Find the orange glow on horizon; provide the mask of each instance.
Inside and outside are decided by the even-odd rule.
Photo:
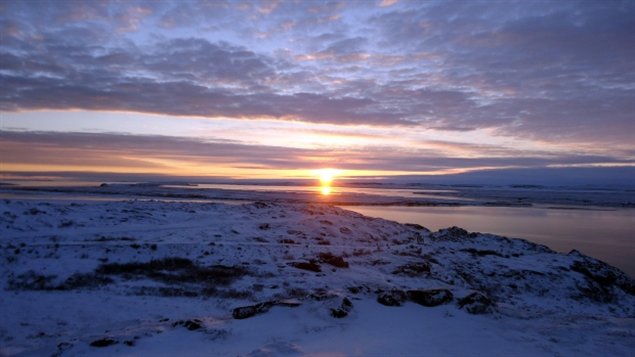
[[[324,186],[330,186],[335,176],[339,174],[340,170],[329,168],[327,169],[323,169],[317,170],[317,174],[319,175],[321,184]]]
[[[407,171],[378,168],[374,170],[359,169],[349,170],[331,168],[315,169],[280,169],[254,165],[247,167],[224,163],[212,164],[196,160],[190,160],[186,157],[181,159],[136,155],[121,155],[115,151],[106,152],[110,155],[110,162],[105,163],[102,155],[91,155],[90,150],[84,159],[80,150],[55,150],[59,161],[53,160],[49,163],[42,163],[38,157],[28,158],[19,163],[7,159],[2,164],[3,173],[20,172],[42,173],[61,172],[83,172],[128,174],[132,175],[141,174],[153,174],[170,176],[207,177],[221,176],[238,179],[319,179],[319,188],[325,186],[332,187],[335,180],[347,181],[352,179],[365,177],[374,178],[385,178],[401,175],[434,175],[455,174],[473,171],[502,168],[513,168],[513,166],[497,167],[482,166],[478,167],[446,169],[434,171]],[[66,157],[82,158],[78,161],[68,160],[62,163],[62,159]],[[0,146],[0,149],[11,149],[12,147]]]

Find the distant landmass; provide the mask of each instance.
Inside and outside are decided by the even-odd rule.
[[[349,177],[345,180],[341,179],[336,179],[338,185],[367,184],[403,184],[458,185],[501,186],[527,185],[542,186],[582,186],[605,187],[635,187],[635,167],[577,167],[573,168],[523,168],[483,170],[457,174],[437,175],[412,175],[373,177]],[[239,179],[226,176],[179,176],[139,173],[60,172],[7,172],[0,182],[13,182],[17,180],[43,181],[37,177],[47,177],[46,181],[53,180],[85,181],[104,182],[151,182],[168,184],[207,183],[258,184],[293,185],[304,184],[308,181],[314,181],[318,179],[251,179],[245,178]],[[7,179],[8,174],[11,178]]]
[[[555,186],[616,186],[620,187],[629,186],[635,187],[635,167],[611,167],[585,168],[577,167],[575,168],[529,168],[484,170],[458,174],[444,175],[424,175],[401,176],[388,178],[384,181],[407,183],[445,184],[456,185],[532,185]]]

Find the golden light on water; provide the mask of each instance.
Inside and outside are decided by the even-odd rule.
[[[322,186],[321,189],[321,194],[327,196],[325,195],[329,195],[331,192],[331,187],[329,186]]]

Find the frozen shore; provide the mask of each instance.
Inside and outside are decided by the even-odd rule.
[[[576,355],[629,355],[635,348],[635,282],[619,270],[580,253],[559,254],[544,246],[521,240],[468,232],[456,227],[433,232],[421,227],[377,219],[323,204],[258,202],[239,205],[211,203],[134,201],[91,203],[48,202],[4,200],[0,202],[0,301],[0,355],[244,355],[253,356],[302,355]]]

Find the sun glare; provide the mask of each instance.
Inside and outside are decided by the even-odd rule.
[[[329,168],[327,169],[321,169],[316,171],[316,175],[319,176],[321,188],[321,194],[326,196],[330,194],[332,190],[332,185],[334,178],[341,171],[336,169]]]
[[[333,180],[336,175],[340,172],[340,170],[329,168],[327,169],[323,169],[317,170],[317,174],[319,175],[321,183],[324,184],[330,184]]]

